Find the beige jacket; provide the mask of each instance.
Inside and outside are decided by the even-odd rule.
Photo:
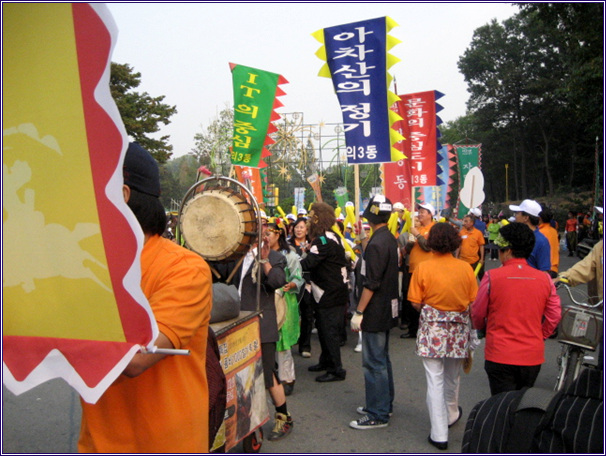
[[[588,294],[593,297],[598,296],[601,300],[603,297],[603,240],[600,240],[593,248],[587,256],[566,271],[560,273],[559,277],[567,278],[571,286],[575,286],[584,283],[588,283]]]

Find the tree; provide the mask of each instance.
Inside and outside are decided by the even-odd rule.
[[[567,22],[579,24],[570,17],[587,17],[586,4],[579,4],[572,8],[563,8],[558,4],[543,4],[535,9],[521,5],[523,12],[499,24],[495,21],[475,30],[471,44],[459,60],[459,68],[469,85],[470,96],[468,108],[477,132],[475,138],[483,144],[483,171],[508,163],[512,165],[515,200],[552,194],[559,188],[577,186],[585,187],[593,181],[591,176],[594,141],[587,133],[601,129],[602,117],[596,114],[596,105],[591,96],[585,101],[584,107],[579,109],[579,97],[573,94],[590,82],[599,99],[603,99],[603,88],[593,83],[594,79],[575,76],[581,73],[587,76],[588,71],[577,71],[576,68],[595,68],[595,60],[601,61],[602,47],[595,44],[595,32],[587,33],[580,38],[574,28],[564,26]],[[587,112],[593,112],[593,118],[588,119]]]
[[[141,73],[137,72],[127,64],[120,64],[111,62],[110,89],[123,121],[128,135],[151,153],[160,164],[165,163],[172,154],[173,146],[168,143],[169,135],[160,136],[159,140],[148,135],[160,131],[160,123],[167,125],[171,122],[169,118],[177,112],[176,107],[163,103],[165,96],[152,97],[146,92],[140,93],[133,90],[141,84]]]
[[[194,135],[195,145],[191,153],[195,157],[199,165],[206,165],[212,172],[226,175],[229,171],[229,167],[231,162],[230,149],[232,145],[233,135],[233,108],[227,104],[225,108],[219,112],[217,117],[212,120],[205,133],[198,133]]]

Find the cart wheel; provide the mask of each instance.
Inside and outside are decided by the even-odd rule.
[[[259,428],[252,433],[244,438],[243,443],[243,451],[246,453],[259,453],[262,445],[263,437],[263,428]]]

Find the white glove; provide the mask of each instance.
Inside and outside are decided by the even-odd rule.
[[[363,317],[364,316],[356,313],[352,316],[350,323],[351,329],[354,332],[360,332],[361,330],[361,325]]]

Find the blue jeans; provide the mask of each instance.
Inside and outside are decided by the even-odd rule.
[[[366,403],[365,407],[368,413],[372,418],[388,422],[389,420],[389,413],[393,411],[394,387],[392,367],[389,355],[389,331],[385,332],[363,332],[362,341],[363,350],[362,348],[363,367],[365,382]]]

